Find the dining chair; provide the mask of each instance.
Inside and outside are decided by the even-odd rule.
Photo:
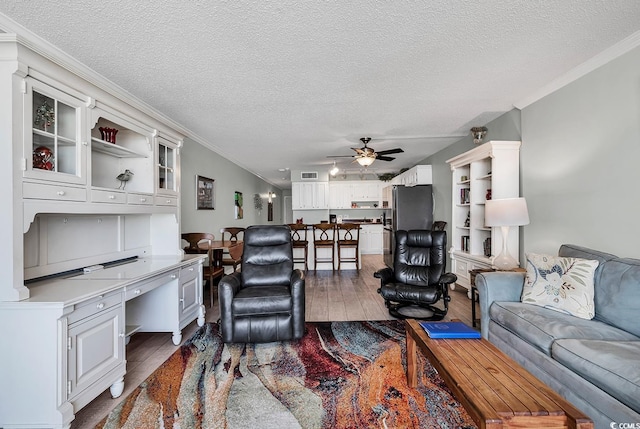
[[[303,263],[305,271],[309,270],[308,269],[308,247],[309,243],[307,237],[308,225],[299,223],[288,224],[291,230],[292,244],[293,249],[302,249],[302,256],[298,256],[294,253],[293,259],[294,263]]]
[[[244,242],[240,242],[228,247],[228,252],[231,260],[237,261],[237,264],[234,264],[234,271],[238,271],[241,266],[243,253],[244,249]]]
[[[208,254],[207,263],[203,267],[203,282],[207,283],[209,287],[210,303],[211,308],[213,308],[214,300],[214,281],[222,278],[224,274],[224,269],[222,265],[222,250],[212,248],[211,244],[214,240],[214,235],[210,233],[184,233],[180,236],[189,244],[183,248],[186,254]],[[209,242],[208,247],[203,248],[202,244]]]
[[[245,228],[241,227],[224,227],[220,229],[223,242],[229,241],[233,244],[237,243],[238,241],[242,241],[244,234]],[[227,248],[224,252],[222,263],[223,267],[228,266],[233,267],[233,270],[236,271],[238,266],[241,263],[240,259],[235,259],[231,256],[227,246]]]
[[[335,271],[335,224],[329,223],[312,224],[313,234],[314,258],[314,271],[316,271],[318,263],[331,263],[332,267],[332,271]],[[322,257],[318,256],[318,249],[330,249],[330,256]]]
[[[435,231],[444,231],[446,227],[447,223],[446,221],[434,221],[432,225],[432,230]]]
[[[341,262],[351,262],[355,263],[356,270],[359,270],[359,239],[360,225],[353,223],[342,223],[337,225],[337,229],[336,233],[337,237],[337,248],[338,270],[341,270]],[[355,255],[349,256],[344,254],[343,251],[348,249],[353,249]]]

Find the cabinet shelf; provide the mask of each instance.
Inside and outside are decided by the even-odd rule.
[[[519,196],[519,141],[491,141],[448,160],[452,171],[452,183],[458,183],[452,187],[452,224],[457,226],[451,230],[451,245],[450,252],[453,272],[458,275],[457,284],[470,289],[469,274],[470,269],[491,268],[491,257],[487,256],[499,253],[502,242],[502,233],[500,228],[485,226],[485,214],[487,198],[513,198]],[[508,248],[515,252],[519,249],[518,234],[513,233],[508,236]]]
[[[38,144],[42,144],[47,145],[45,144],[52,142],[57,136],[58,145],[63,146],[76,146],[76,141],[70,138],[65,137],[58,135],[45,131],[33,127],[34,141],[35,144],[35,136],[42,137],[48,140],[43,141],[37,138]]]
[[[119,158],[148,158],[148,156],[129,149],[128,148],[93,137],[91,138],[92,145],[92,150],[98,152],[113,156]]]
[[[143,327],[140,325],[126,325],[125,332],[125,336],[128,337],[129,337],[140,330]]]

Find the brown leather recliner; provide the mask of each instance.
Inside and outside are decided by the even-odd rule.
[[[397,318],[403,319],[408,317],[425,320],[441,320],[446,315],[450,298],[448,294],[449,285],[457,281],[457,275],[450,273],[446,273],[446,231],[416,230],[405,231],[399,229],[396,233],[396,245],[393,269],[387,267],[374,273],[375,277],[381,279],[381,286],[378,290],[384,299],[390,314]],[[408,315],[401,312],[407,306],[415,306],[428,310],[421,316],[413,312]],[[442,307],[434,306],[438,301],[442,301]]]
[[[290,228],[286,225],[260,225],[247,228],[244,234],[244,250],[242,256],[242,270],[229,274],[220,280],[218,287],[222,340],[226,343],[233,342],[256,343],[299,339],[303,336],[305,320],[305,282],[304,273],[298,269],[293,270],[293,260]]]

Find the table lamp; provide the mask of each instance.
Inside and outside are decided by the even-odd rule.
[[[493,261],[493,266],[498,270],[511,270],[518,267],[518,262],[509,254],[508,247],[508,237],[510,226],[519,226],[529,224],[529,217],[525,198],[508,198],[506,199],[497,199],[487,200],[485,206],[485,225],[488,227],[500,227],[502,235],[502,251]]]

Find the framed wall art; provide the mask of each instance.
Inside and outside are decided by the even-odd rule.
[[[196,178],[196,197],[197,210],[214,210],[214,180],[203,176],[197,175]]]
[[[236,191],[234,195],[235,220],[236,219],[243,219],[243,197],[241,192]]]

